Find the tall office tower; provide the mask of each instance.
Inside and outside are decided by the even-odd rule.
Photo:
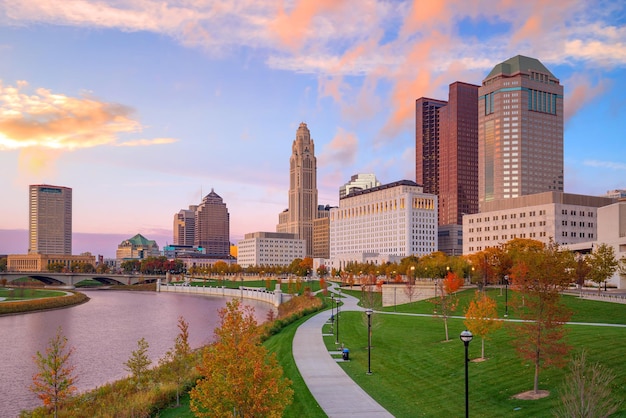
[[[422,97],[416,100],[416,182],[423,186],[424,193],[437,194],[439,190],[439,145],[440,141],[439,134],[439,116],[438,109],[446,105],[446,101],[431,99]]]
[[[210,193],[203,198],[202,202],[197,208],[195,215],[195,234],[194,245],[203,248],[204,253],[212,257],[220,258],[224,258],[228,257],[230,253],[229,220],[229,214],[226,205],[220,196],[215,193],[213,188]]]
[[[197,205],[190,205],[188,209],[182,209],[174,216],[173,227],[173,244],[178,245],[193,246],[195,239],[195,213],[198,207]]]
[[[416,101],[416,180],[423,185],[425,192],[438,195],[439,250],[452,255],[461,254],[463,242],[462,237],[462,215],[478,212],[478,111],[477,102],[479,86],[461,82],[450,83],[448,101],[421,98]]]
[[[484,204],[491,201],[550,191],[563,191],[563,124],[563,87],[558,80],[539,60],[519,55],[496,65],[483,81],[479,91],[479,203],[481,210]]]
[[[381,185],[374,174],[364,174],[360,173],[352,176],[349,182],[340,187],[339,191],[339,195],[340,199],[344,197],[353,191],[361,191],[369,188],[376,187]]]
[[[301,123],[296,133],[296,137],[292,145],[292,154],[290,158],[290,175],[289,204],[288,209],[279,215],[279,222],[276,232],[296,234],[298,238],[305,241],[307,257],[313,257],[313,222],[318,216],[318,197],[316,183],[317,170],[316,165],[316,158],[314,154],[314,142],[311,138],[309,129],[305,123]]]
[[[67,187],[47,185],[29,185],[29,243],[28,254],[60,254],[71,255],[72,249],[72,189]]]

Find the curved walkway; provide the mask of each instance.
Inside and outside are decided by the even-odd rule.
[[[294,337],[292,349],[294,358],[298,369],[310,391],[325,413],[332,418],[339,417],[380,418],[393,416],[381,406],[350,378],[331,356],[324,343],[321,329],[331,316],[327,310],[314,316],[299,326]],[[362,311],[365,310],[357,305],[358,299],[343,293],[341,311]],[[335,292],[331,286],[329,290]]]

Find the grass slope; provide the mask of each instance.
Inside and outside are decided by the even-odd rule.
[[[350,350],[351,362],[340,363],[344,370],[375,399],[397,417],[436,416],[462,416],[464,412],[464,347],[458,337],[464,327],[462,319],[449,319],[450,341],[444,342],[444,324],[437,318],[384,314],[380,313],[373,316],[371,367],[373,375],[367,377],[367,321],[364,313],[341,312],[341,340]],[[532,389],[534,367],[519,360],[515,351],[513,336],[506,327],[493,334],[493,339],[486,342],[486,361],[469,363],[470,401],[470,414],[475,417],[511,416],[549,416],[558,403],[558,389],[568,369],[549,369],[540,373],[540,389],[551,391],[550,396],[542,400],[525,401],[512,399],[513,395]],[[626,400],[626,364],[622,361],[626,342],[626,329],[583,325],[569,325],[567,338],[575,353],[586,348],[590,362],[600,362],[617,374],[613,395]],[[564,302],[576,312],[572,321],[583,322],[626,323],[626,305],[582,300],[575,297],[565,297]],[[397,311],[432,313],[432,304],[424,301],[397,307]],[[480,340],[476,339],[470,344],[469,355],[473,360],[480,356]],[[462,293],[458,312],[460,316],[474,293],[467,291]],[[499,290],[492,290],[492,295],[503,309],[504,297],[499,297]],[[626,404],[622,408],[615,416],[626,416]],[[334,346],[333,337],[325,337],[328,346]]]

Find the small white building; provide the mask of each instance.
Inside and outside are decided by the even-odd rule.
[[[615,256],[618,260],[626,258],[626,200],[599,208],[597,212],[597,240],[568,246],[569,250],[588,253],[593,251],[596,246],[600,244],[605,244],[613,248]],[[626,289],[626,275],[620,274],[620,271],[616,271],[612,278],[607,281],[608,285],[617,287],[619,289]]]
[[[554,192],[541,193],[483,203],[482,212],[463,216],[463,254],[466,255],[481,251],[489,247],[494,247],[516,238],[527,238],[547,243],[552,239],[560,245],[571,245],[596,240],[598,231],[597,209],[615,202],[609,198]]]
[[[238,255],[237,262],[242,267],[267,265],[268,266],[288,266],[296,258],[304,259],[306,255],[306,244],[304,239],[297,239],[295,234],[288,233],[268,232],[255,232],[245,234],[244,239],[238,242]]]
[[[424,193],[422,187],[410,180],[402,180],[396,182],[353,192],[340,199],[338,208],[332,208],[330,212],[330,268],[341,269],[349,262],[371,262],[376,264],[413,255],[421,256],[437,251],[438,243],[437,215],[438,209],[437,195]]]

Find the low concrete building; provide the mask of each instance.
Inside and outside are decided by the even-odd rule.
[[[245,234],[244,239],[238,242],[238,257],[237,261],[240,266],[244,268],[251,266],[289,266],[294,259],[299,258],[304,259],[306,255],[306,244],[305,240],[296,238],[296,234],[273,232],[255,232],[253,233]]]
[[[614,200],[609,198],[554,192],[547,192],[484,203],[482,212],[463,216],[463,254],[466,255],[481,251],[489,247],[494,247],[516,238],[528,238],[547,243],[552,239],[558,244],[569,245],[591,241],[597,239],[597,212],[599,208],[612,204]]]
[[[591,253],[598,244],[605,244],[613,248],[615,256],[618,260],[622,259],[626,260],[626,199],[607,206],[602,207],[597,210],[597,239],[593,241],[589,241],[568,246],[569,249],[576,252]],[[619,270],[607,282],[608,285],[620,289],[626,289],[626,275],[621,274]],[[626,268],[626,261],[624,261],[624,265]]]
[[[85,253],[80,255],[50,254],[16,254],[8,255],[7,260],[7,271],[12,272],[45,272],[49,271],[48,266],[59,263],[63,264],[69,272],[72,264],[77,263],[83,263],[90,264],[95,267],[97,258],[90,253]]]

